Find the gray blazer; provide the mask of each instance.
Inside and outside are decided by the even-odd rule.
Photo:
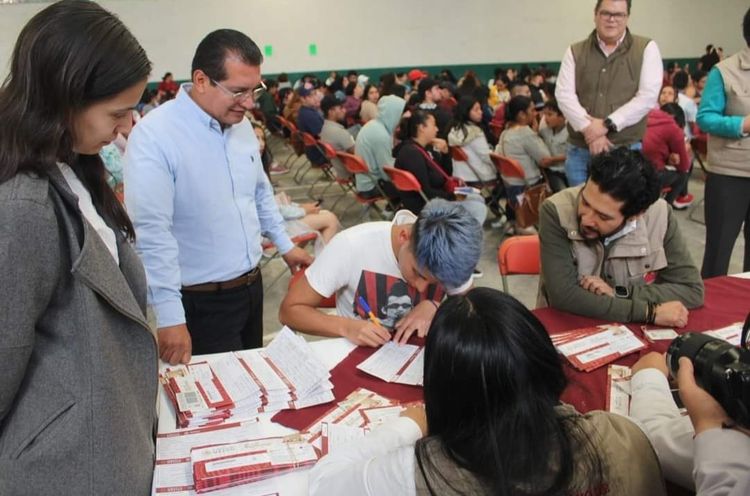
[[[157,346],[145,318],[146,287],[143,267],[132,249],[118,231],[119,268],[90,224],[82,216],[75,197],[56,167],[47,179],[21,174],[0,185],[0,495],[70,494],[75,495],[145,495],[150,493],[154,458],[155,403],[157,391]]]

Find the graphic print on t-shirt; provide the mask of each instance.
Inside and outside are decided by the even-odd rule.
[[[422,294],[415,288],[410,286],[402,279],[389,275],[364,270],[361,275],[353,300],[353,312],[364,320],[368,319],[367,313],[358,303],[359,296],[363,297],[373,312],[381,322],[384,327],[393,328],[398,321],[407,314],[420,302],[425,299],[430,299],[434,301],[440,301],[445,293],[443,288],[435,284],[430,285]]]

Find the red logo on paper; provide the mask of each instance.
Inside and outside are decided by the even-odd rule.
[[[656,281],[657,273],[654,271],[652,271],[645,274],[644,274],[643,278],[645,283],[647,284],[651,284]]]

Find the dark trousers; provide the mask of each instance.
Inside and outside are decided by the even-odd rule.
[[[377,197],[381,195],[380,191],[381,190],[385,193],[386,197],[389,201],[389,203],[397,202],[400,198],[400,194],[392,182],[379,179],[378,182],[379,189],[376,187],[370,190],[363,192],[358,193],[361,197],[366,198],[372,198]]]
[[[712,173],[708,173],[706,181],[704,210],[706,226],[706,244],[701,274],[703,278],[719,276],[727,274],[731,253],[743,222],[745,245],[743,271],[750,271],[750,178],[727,176]]]
[[[665,170],[667,169],[658,172],[659,179],[661,188],[670,187],[671,191],[665,196],[665,200],[669,203],[672,204],[677,197],[683,196],[687,190],[687,185],[689,178],[688,173],[683,173],[671,170]]]
[[[548,183],[553,193],[559,192],[568,187],[567,177],[564,171],[557,171],[546,169],[544,172]]]
[[[262,277],[259,275],[255,282],[248,286],[213,292],[182,291],[182,301],[186,316],[186,323],[192,339],[192,355],[224,352],[263,347],[263,290]]]

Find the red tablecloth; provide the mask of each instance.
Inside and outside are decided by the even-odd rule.
[[[720,277],[705,280],[705,302],[703,307],[690,311],[688,325],[682,329],[674,329],[680,334],[692,331],[702,331],[719,328],[738,321],[744,321],[750,309],[750,280],[731,277]],[[573,405],[581,412],[599,409],[604,409],[607,383],[607,366],[589,373],[579,372],[566,362],[564,366],[566,375],[569,380],[569,384],[563,395],[562,400]],[[548,308],[533,311],[535,315],[543,322],[549,333],[553,334],[573,329],[606,323],[602,321],[573,315]],[[623,358],[614,363],[631,367],[640,356],[651,351],[665,352],[670,342],[665,340],[650,344],[650,348]],[[643,336],[640,325],[631,324],[627,326],[642,338]]]
[[[705,280],[705,304],[702,308],[691,311],[688,324],[684,329],[675,329],[679,333],[714,329],[739,321],[743,321],[750,310],[750,280],[728,277]],[[340,401],[358,387],[364,387],[389,398],[405,402],[423,399],[422,388],[418,387],[387,383],[358,370],[356,366],[372,354],[375,349],[359,347],[355,349],[331,371],[335,400]],[[607,366],[588,373],[583,373],[564,362],[565,373],[569,380],[569,384],[561,399],[573,405],[581,412],[604,408],[607,382]],[[573,329],[606,323],[602,321],[574,315],[546,308],[533,311],[551,334]],[[273,417],[273,421],[298,430],[307,426],[332,407],[332,402],[324,405],[298,410],[283,411]],[[618,364],[632,366],[641,354],[632,354],[617,361]],[[662,341],[651,345],[650,349],[640,352],[656,351],[665,352],[669,341]],[[628,325],[632,330],[642,337],[641,325]],[[423,342],[412,340],[412,344],[423,344]]]

